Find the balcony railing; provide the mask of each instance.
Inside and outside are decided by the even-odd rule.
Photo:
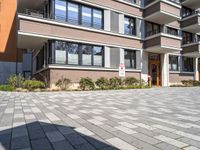
[[[175,36],[180,37],[181,37],[178,33],[172,32],[165,30],[167,31],[154,30],[152,31],[150,31],[146,33],[146,37],[149,37],[157,34],[162,33]]]
[[[149,5],[151,3],[155,2],[157,0],[145,0],[145,6]],[[172,2],[176,4],[180,4],[180,0],[165,0],[171,2]]]
[[[141,5],[141,0],[124,0],[124,1],[134,4]]]
[[[197,38],[189,39],[191,40],[183,39],[182,45],[183,43],[183,45],[187,44],[191,44],[200,42],[200,38],[198,36]]]
[[[195,11],[184,13],[183,11],[182,14],[182,18],[184,18],[194,15],[200,15],[200,10],[193,10]]]
[[[75,25],[81,25],[85,27],[89,27],[97,29],[102,29],[103,27],[104,26],[100,23],[93,21],[93,22],[86,20],[82,18],[80,22],[79,19],[73,18],[74,17],[69,17],[62,15],[55,15],[55,19],[54,18],[50,18],[48,15],[41,11],[32,10],[28,9],[23,9],[21,10],[17,11],[21,14],[33,17],[46,19],[50,20],[56,20],[57,22],[66,23],[72,24]]]

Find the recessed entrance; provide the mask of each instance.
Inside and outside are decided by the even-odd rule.
[[[150,81],[149,81],[151,86],[160,86],[161,84],[160,71],[161,73],[160,68],[160,55],[158,54],[154,54],[150,53],[149,56],[149,69]]]

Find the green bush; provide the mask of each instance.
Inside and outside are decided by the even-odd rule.
[[[115,88],[113,89],[118,88],[123,86],[123,80],[122,79],[117,77],[114,77],[109,79],[109,84],[110,88]]]
[[[102,77],[98,79],[97,80],[95,83],[99,88],[103,90],[103,89],[107,89],[109,85],[109,80],[107,78],[103,77]]]
[[[124,82],[126,86],[134,86],[139,84],[140,83],[139,80],[135,79],[137,78],[131,77],[126,77],[128,78],[124,79]]]
[[[200,81],[190,80],[185,80],[181,81],[183,85],[187,87],[196,86],[200,86]]]
[[[20,74],[18,75],[12,75],[7,79],[8,85],[9,85],[16,88],[18,87],[22,87],[23,83],[25,80],[25,78]]]
[[[23,87],[24,88],[30,90],[40,89],[45,88],[45,84],[43,82],[35,80],[26,80],[25,82],[24,80]]]
[[[85,78],[81,78],[79,84],[81,90],[94,90],[95,89],[95,85],[91,78],[87,77]]]
[[[0,91],[14,91],[16,89],[12,86],[8,85],[0,85]]]
[[[56,86],[62,89],[63,90],[67,90],[65,89],[69,88],[69,86],[71,82],[71,80],[67,78],[63,78],[59,79],[56,83]]]

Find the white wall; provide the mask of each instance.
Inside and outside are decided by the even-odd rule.
[[[16,73],[16,62],[4,62],[0,61],[0,84],[5,84],[9,76]],[[22,63],[18,63],[18,73],[22,73]]]

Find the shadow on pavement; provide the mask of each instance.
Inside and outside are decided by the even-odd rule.
[[[17,150],[21,149],[26,150],[77,150],[118,150],[118,149],[109,145],[104,142],[102,142],[100,138],[95,137],[89,132],[87,136],[76,131],[73,127],[69,127],[61,125],[47,123],[41,122],[34,122],[29,124],[21,125],[16,126],[18,127],[10,128],[5,128],[1,127],[0,130],[0,150]]]

